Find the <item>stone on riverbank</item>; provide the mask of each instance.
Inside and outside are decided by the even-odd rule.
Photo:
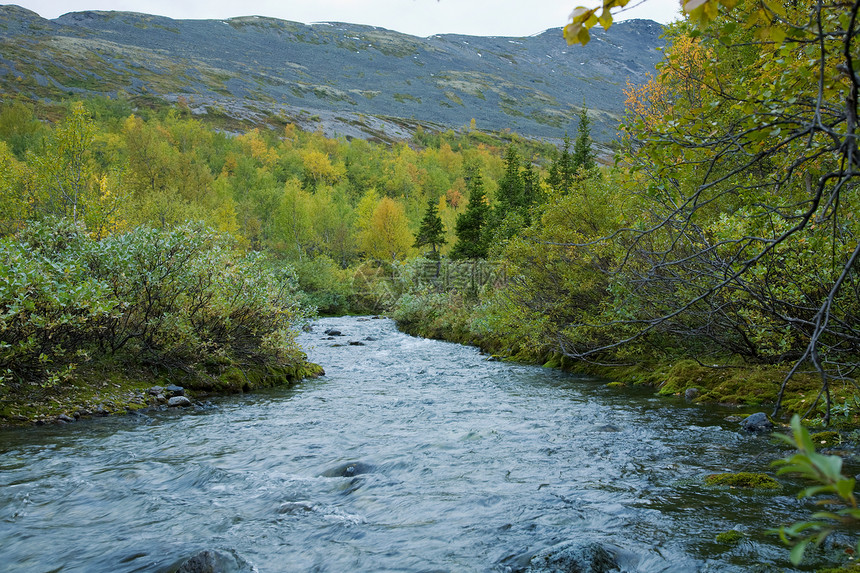
[[[184,396],[185,392],[183,387],[172,384],[170,384],[165,389],[167,393],[171,396]]]
[[[168,407],[190,407],[192,404],[191,400],[184,396],[174,396],[169,399],[167,403]]]

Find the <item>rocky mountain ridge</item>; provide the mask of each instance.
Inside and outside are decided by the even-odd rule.
[[[370,138],[407,136],[418,125],[439,129],[463,127],[472,122],[482,130],[510,130],[526,136],[555,139],[576,130],[580,108],[588,107],[595,137],[604,142],[614,138],[623,108],[623,86],[645,81],[661,57],[661,25],[644,19],[617,23],[609,31],[597,30],[587,47],[567,47],[559,28],[522,38],[443,35],[420,38],[373,27],[342,23],[306,24],[254,16],[217,20],[177,20],[138,13],[93,11],[69,13],[50,21],[16,5],[0,5],[0,90],[53,100],[71,94],[124,94],[186,101],[195,113],[220,113],[263,122],[275,117],[332,135]]]

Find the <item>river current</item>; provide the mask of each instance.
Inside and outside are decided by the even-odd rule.
[[[488,360],[474,348],[405,336],[388,319],[322,318],[301,338],[310,359],[325,366],[326,376],[291,388],[223,398],[193,412],[171,410],[0,433],[0,572],[172,572],[186,558],[206,549],[232,557],[238,571],[281,572],[301,571],[496,572],[515,570],[541,549],[572,542],[600,544],[615,553],[622,571],[653,572],[791,570],[787,549],[763,531],[803,516],[792,482],[773,494],[704,488],[701,480],[707,474],[730,471],[771,471],[770,461],[786,453],[768,437],[747,434],[726,417],[738,411],[655,397],[652,390],[607,388],[605,381],[584,379],[553,370]],[[716,543],[715,536],[732,528],[746,533],[744,540],[733,548]],[[325,335],[332,328],[342,336]]]

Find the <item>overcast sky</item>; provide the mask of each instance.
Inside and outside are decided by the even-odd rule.
[[[258,15],[307,23],[333,21],[372,25],[422,37],[445,33],[491,36],[526,36],[565,25],[573,8],[579,5],[591,6],[600,4],[598,0],[18,0],[13,2],[51,19],[68,12],[90,10],[119,10],[161,15],[176,19],[223,19],[237,16]],[[678,0],[631,0],[634,7],[619,15],[617,19],[644,18],[666,23],[679,17]]]

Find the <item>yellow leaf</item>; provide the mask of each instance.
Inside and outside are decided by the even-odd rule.
[[[613,17],[608,9],[604,9],[599,18],[599,22],[604,29],[609,29],[613,22]]]
[[[784,7],[781,2],[762,2],[766,7],[775,14],[783,18],[786,18],[786,12]]]
[[[582,27],[579,32],[577,36],[579,41],[583,46],[587,44],[590,40],[590,34],[588,28]]]
[[[771,26],[769,30],[769,36],[772,41],[779,44],[783,42],[787,35],[785,31],[781,28],[776,26]]]
[[[595,10],[582,7],[581,6],[574,9],[570,15],[571,23],[572,24],[576,25],[584,22],[592,16]]]
[[[569,24],[564,28],[563,33],[564,37],[568,44],[575,44],[579,43],[579,32],[582,28],[582,24]]]
[[[704,6],[704,13],[708,20],[713,20],[717,18],[719,14],[719,10],[717,2],[713,1],[707,1]]]
[[[683,10],[688,13],[692,13],[696,9],[708,2],[708,0],[688,0],[683,3]]]

